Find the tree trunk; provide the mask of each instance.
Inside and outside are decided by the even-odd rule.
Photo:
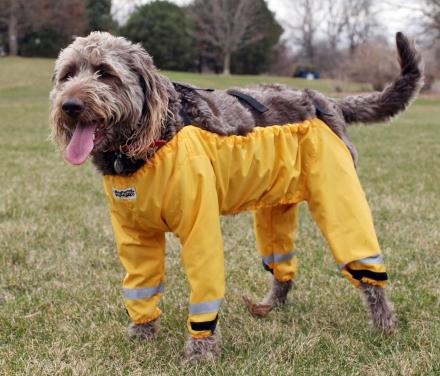
[[[226,52],[224,58],[223,69],[223,73],[224,75],[228,75],[230,74],[230,70],[231,54],[230,52]]]
[[[16,6],[13,4],[16,2],[12,2],[9,18],[8,26],[9,50],[9,54],[12,56],[17,56],[18,54],[18,48],[17,25]]]

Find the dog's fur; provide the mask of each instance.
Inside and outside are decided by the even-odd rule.
[[[106,33],[95,32],[84,38],[78,38],[69,46],[61,52],[55,65],[51,95],[52,139],[62,151],[66,149],[75,128],[95,123],[103,136],[91,153],[93,163],[102,174],[113,175],[130,175],[152,157],[157,149],[155,140],[169,141],[185,124],[185,113],[195,126],[223,135],[245,135],[255,127],[260,127],[300,122],[318,116],[344,141],[356,162],[357,152],[346,131],[347,125],[355,122],[372,123],[386,121],[405,109],[417,93],[422,83],[421,59],[414,47],[401,32],[396,35],[397,48],[401,70],[400,75],[383,92],[352,96],[341,99],[332,99],[312,90],[297,91],[283,85],[272,84],[236,89],[250,95],[270,109],[264,113],[259,113],[246,103],[222,90],[209,91],[199,90],[188,85],[173,83],[158,72],[153,63],[152,59],[142,47]],[[361,287],[375,327],[385,331],[393,330],[395,320],[392,307],[386,297],[384,289],[375,286],[363,285]],[[254,304],[246,298],[246,303],[251,313],[256,316],[265,316],[274,306],[285,303],[291,285],[273,280],[271,289],[262,303]],[[204,340],[190,340],[186,348],[187,359],[197,359],[219,354],[217,336]],[[157,331],[157,322],[131,327],[129,334],[149,339]],[[73,117],[62,110],[63,104],[68,99],[80,100],[84,105],[84,110]],[[123,167],[115,170],[115,161],[119,157]]]

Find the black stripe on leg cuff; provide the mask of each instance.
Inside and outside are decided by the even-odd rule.
[[[264,269],[272,274],[274,273],[272,268],[270,268],[266,263],[265,265],[264,261],[262,262],[263,266]]]
[[[218,319],[218,314],[215,319],[211,321],[203,322],[190,322],[191,329],[195,331],[202,331],[209,330],[213,333],[215,331]]]
[[[361,280],[364,276],[365,277],[372,279],[376,281],[384,281],[388,280],[388,277],[386,272],[375,272],[368,270],[353,270],[348,267],[346,267],[347,271],[351,274],[353,278],[357,280]]]

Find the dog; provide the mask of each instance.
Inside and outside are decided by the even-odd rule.
[[[347,125],[355,122],[370,123],[386,121],[406,109],[421,87],[423,79],[420,55],[405,35],[397,32],[396,41],[401,70],[399,76],[381,92],[333,99],[312,90],[297,91],[283,85],[272,84],[222,90],[201,89],[184,83],[175,83],[159,73],[148,53],[139,45],[103,32],[92,32],[89,36],[77,38],[59,54],[55,67],[51,94],[51,137],[69,163],[78,166],[90,158],[104,178],[118,250],[127,274],[124,280],[124,301],[132,322],[128,335],[148,339],[156,334],[160,312],[156,306],[164,287],[164,232],[175,231],[182,243],[182,259],[191,285],[190,312],[187,324],[190,334],[184,351],[188,361],[213,358],[221,352],[216,324],[224,292],[223,253],[218,215],[254,209],[257,241],[265,269],[273,274],[270,290],[261,302],[255,303],[244,297],[247,308],[253,316],[266,316],[274,307],[285,303],[296,272],[294,245],[298,202],[306,201],[330,245],[340,270],[353,284],[361,289],[374,326],[385,332],[392,332],[397,322],[392,305],[386,297],[385,284],[387,277],[368,206],[355,172],[357,152],[347,133]]]

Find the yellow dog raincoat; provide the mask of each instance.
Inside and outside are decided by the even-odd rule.
[[[127,273],[123,283],[124,300],[131,319],[136,323],[147,323],[161,315],[157,305],[164,286],[165,232],[172,232],[179,237],[182,245],[182,260],[191,287],[188,328],[194,338],[203,338],[213,333],[225,291],[223,247],[219,215],[255,209],[255,226],[258,246],[265,268],[273,273],[278,281],[288,281],[295,277],[297,260],[294,248],[298,202],[307,201],[312,214],[329,244],[339,268],[348,279],[358,287],[361,281],[382,286],[387,278],[368,205],[356,173],[350,153],[344,143],[320,120],[314,119],[301,123],[255,129],[246,136],[220,136],[193,126],[185,127],[141,168],[130,177],[104,176],[104,183],[110,206],[112,221],[119,255]]]

